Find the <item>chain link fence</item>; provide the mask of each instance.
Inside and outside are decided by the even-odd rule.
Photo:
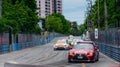
[[[0,55],[1,53],[5,53],[9,52],[9,48],[8,50],[9,45],[8,47],[9,41],[9,34],[7,33],[3,33],[5,34],[0,34]]]
[[[96,44],[97,45],[98,45],[101,52],[110,57],[120,62],[120,28],[114,28],[106,30],[103,31],[99,31],[98,35],[98,39],[95,39],[94,35],[95,36],[94,32],[93,34],[92,32],[90,35],[91,40],[95,42]]]
[[[41,35],[29,34],[18,34],[18,39],[16,39],[16,36],[12,34],[12,38],[9,38],[9,33],[3,33],[5,34],[0,34],[0,54],[9,53],[7,52],[15,51],[23,49],[32,47],[37,46],[43,45],[50,42],[56,37],[64,36],[62,34],[56,33],[45,33],[47,34],[42,33]],[[10,44],[10,41],[12,41],[12,44]]]
[[[109,29],[104,31],[99,31],[98,35],[98,39],[95,39],[94,34],[95,33],[91,33],[91,37],[90,38],[94,41],[107,44],[114,46],[120,46],[120,28],[111,28],[113,29]]]

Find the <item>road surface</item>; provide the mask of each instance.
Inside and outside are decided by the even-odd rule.
[[[53,50],[53,46],[56,42],[57,40],[65,38],[66,37],[58,37],[60,38],[55,38],[52,42],[45,45],[34,47],[26,49],[20,50],[21,51],[16,51],[9,53],[1,55],[0,56],[0,67],[4,67],[4,63],[7,62],[15,62],[21,64],[36,65],[50,66],[63,67],[116,67],[120,66],[120,64],[117,62],[109,58],[101,53],[100,52],[100,57],[98,62],[92,63],[68,63],[67,60],[68,51],[66,50],[59,50],[55,51]]]

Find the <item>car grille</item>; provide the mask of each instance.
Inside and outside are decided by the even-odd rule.
[[[88,60],[88,59],[85,54],[76,54],[73,59],[76,60]]]

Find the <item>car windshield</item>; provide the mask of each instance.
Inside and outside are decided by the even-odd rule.
[[[62,43],[62,44],[67,42],[65,41],[59,41],[56,43]]]
[[[77,49],[93,49],[93,45],[89,44],[77,44],[72,48]]]

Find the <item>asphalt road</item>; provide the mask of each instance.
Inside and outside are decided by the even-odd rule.
[[[66,50],[59,50],[55,51],[53,50],[53,46],[56,42],[58,39],[62,39],[66,37],[61,37],[59,38],[55,38],[52,42],[45,45],[35,47],[31,48],[25,49],[18,51],[13,52],[1,55],[0,56],[0,67],[4,67],[4,63],[7,62],[12,62],[21,64],[36,65],[50,66],[63,67],[120,67],[120,63],[117,62],[109,58],[101,53],[100,52],[100,57],[98,62],[92,63],[79,63],[81,62],[75,63],[68,63],[67,61],[68,51]]]

